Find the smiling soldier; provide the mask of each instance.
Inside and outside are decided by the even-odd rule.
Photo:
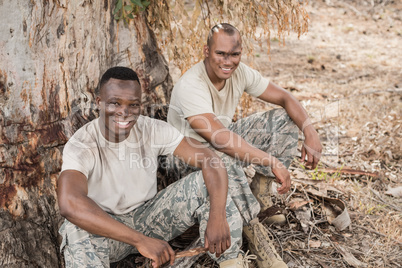
[[[209,34],[207,43],[204,47],[204,60],[198,63],[186,72],[175,85],[172,93],[168,115],[168,122],[185,135],[207,144],[221,153],[223,161],[227,158],[235,159],[244,164],[255,164],[256,174],[250,187],[264,210],[272,206],[271,195],[271,184],[274,179],[282,185],[277,189],[279,193],[283,194],[289,191],[291,184],[288,168],[297,151],[298,131],[297,127],[303,131],[305,139],[302,149],[302,159],[307,158],[307,166],[315,168],[320,158],[322,147],[317,133],[311,123],[307,113],[298,101],[288,92],[265,78],[259,73],[241,62],[242,42],[239,31],[230,24],[224,23],[213,26]],[[251,251],[257,255],[257,261],[260,268],[287,267],[270,242],[267,230],[254,218],[249,225],[245,222],[244,233],[249,242]],[[285,109],[275,109],[262,113],[255,114],[232,123],[232,119],[243,92],[247,93],[269,103],[281,106]],[[179,170],[183,176],[191,169],[176,159],[169,162],[176,165],[172,170]],[[239,163],[236,173],[245,175]]]
[[[153,261],[153,267],[159,267],[166,262],[174,263],[175,253],[167,242],[181,234],[197,222],[200,226],[200,236],[211,257],[219,263],[225,263],[237,260],[242,242],[242,223],[250,221],[257,214],[259,207],[245,180],[241,177],[228,181],[227,171],[232,166],[230,162],[224,164],[214,152],[206,148],[196,148],[188,143],[200,145],[197,141],[184,139],[182,134],[167,123],[140,115],[141,107],[141,88],[137,75],[133,70],[123,67],[115,67],[106,71],[100,82],[100,91],[96,99],[99,110],[100,117],[86,124],[75,133],[66,144],[63,151],[63,166],[58,182],[58,201],[61,215],[66,218],[59,231],[63,239],[60,251],[64,252],[66,267],[109,267],[111,262],[120,260],[132,253],[139,253]],[[157,193],[156,166],[158,155],[169,155],[169,153],[202,170],[190,174]]]

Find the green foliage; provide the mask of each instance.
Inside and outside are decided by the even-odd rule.
[[[114,18],[115,20],[120,21],[122,18],[126,24],[129,20],[134,18],[139,12],[142,12],[146,10],[146,9],[150,4],[150,2],[146,0],[132,0],[128,1],[122,0],[118,0],[115,7],[113,12]]]
[[[341,175],[341,171],[343,167],[343,165],[338,169],[336,170],[338,171],[331,174],[333,175],[329,175],[329,173],[319,169],[321,169],[320,165],[316,165],[318,166],[308,174],[310,174],[312,180],[320,180],[324,181],[329,182],[339,179]],[[305,166],[301,163],[300,162],[300,166],[301,166],[303,170],[307,170]]]

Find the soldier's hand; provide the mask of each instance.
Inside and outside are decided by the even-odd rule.
[[[216,257],[218,257],[225,251],[229,248],[231,244],[231,240],[230,229],[226,218],[226,214],[218,216],[214,215],[211,212],[210,214],[205,233],[205,243],[204,247],[209,249],[210,254],[216,253]]]
[[[302,162],[306,162],[305,166],[308,168],[315,169],[321,157],[322,150],[322,146],[317,132],[315,130],[310,133],[306,135],[305,134],[305,139],[304,143],[302,147],[302,151],[301,158]],[[307,155],[307,159],[306,161],[306,157]]]
[[[290,190],[291,183],[290,174],[284,165],[279,161],[276,163],[273,168],[272,166],[272,171],[274,174],[276,178],[276,182],[277,182],[282,185],[277,189],[278,193],[283,194],[284,194]]]
[[[152,267],[157,268],[166,263],[170,261],[170,265],[173,265],[175,260],[175,253],[168,243],[165,241],[144,236],[145,238],[141,240],[142,241],[135,246],[141,255],[148,258],[152,260]]]

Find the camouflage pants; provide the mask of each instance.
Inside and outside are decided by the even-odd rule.
[[[270,154],[280,160],[288,169],[297,152],[298,129],[285,110],[280,108],[271,110],[266,112],[257,113],[245,118],[243,118],[229,125],[228,129],[239,135],[250,144],[259,149]],[[180,178],[196,170],[192,167],[187,165],[183,162],[173,156],[169,156],[166,160],[168,168],[168,172],[173,173],[175,177]],[[267,177],[274,177],[270,167],[262,166],[255,166],[254,169],[259,173]],[[248,165],[242,161],[237,160],[237,167],[240,168]],[[221,157],[224,160],[233,158],[223,153]]]
[[[208,193],[200,170],[196,171],[170,185],[161,191],[152,199],[130,213],[123,215],[110,215],[111,217],[140,232],[147,236],[168,241],[178,236],[197,222],[200,226],[199,231],[203,244],[210,206]],[[135,248],[127,244],[103,237],[91,234],[84,230],[65,220],[59,231],[63,238],[61,249],[64,252],[66,267],[109,267],[109,263],[120,260],[132,253],[137,252]],[[243,171],[231,158],[224,161],[228,171],[229,187],[226,208],[226,214],[231,233],[232,246],[218,259],[212,255],[210,256],[219,262],[237,257],[242,243],[242,226],[255,217],[261,208],[251,192]]]
[[[299,131],[297,127],[284,109],[275,109],[265,112],[257,113],[245,118],[240,119],[236,122],[231,124],[228,128],[239,135],[250,144],[259,149],[270,154],[280,160],[288,169],[297,152],[298,132]],[[255,171],[268,177],[274,177],[270,167],[256,166]]]

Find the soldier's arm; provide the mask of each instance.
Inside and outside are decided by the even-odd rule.
[[[290,117],[299,128],[299,129],[303,131],[305,138],[304,144],[302,148],[302,160],[304,161],[307,154],[307,166],[315,168],[321,156],[322,148],[317,131],[315,129],[312,124],[306,111],[297,99],[290,93],[284,89],[273,83],[271,81],[266,89],[258,98],[267,102],[279,105],[285,109]]]
[[[278,181],[278,182],[282,184],[278,191],[280,193],[286,193],[290,188],[290,175],[285,166],[277,159],[271,155],[249,144],[240,136],[223,126],[223,125],[215,115],[210,113],[209,113],[188,117],[187,119],[193,129],[216,149],[219,151],[246,162],[266,166],[270,166]]]
[[[144,235],[117,221],[111,217],[96,204],[93,200],[88,197],[88,187],[87,178],[81,172],[73,170],[66,170],[61,173],[58,182],[58,190],[57,188],[58,201],[61,215],[77,226],[91,233],[123,242],[131,245],[137,248],[142,255],[153,260],[155,268],[170,260],[172,265],[175,258],[175,253],[166,241],[159,240],[144,236]]]
[[[228,190],[228,178],[225,166],[219,157],[212,151],[197,141],[187,137],[183,139],[174,152],[174,155],[178,157],[184,162],[202,169],[202,173],[204,180],[210,199],[210,209],[205,238],[205,248],[209,248],[210,253],[216,253],[218,256],[231,246],[230,229],[226,217],[226,202]]]

